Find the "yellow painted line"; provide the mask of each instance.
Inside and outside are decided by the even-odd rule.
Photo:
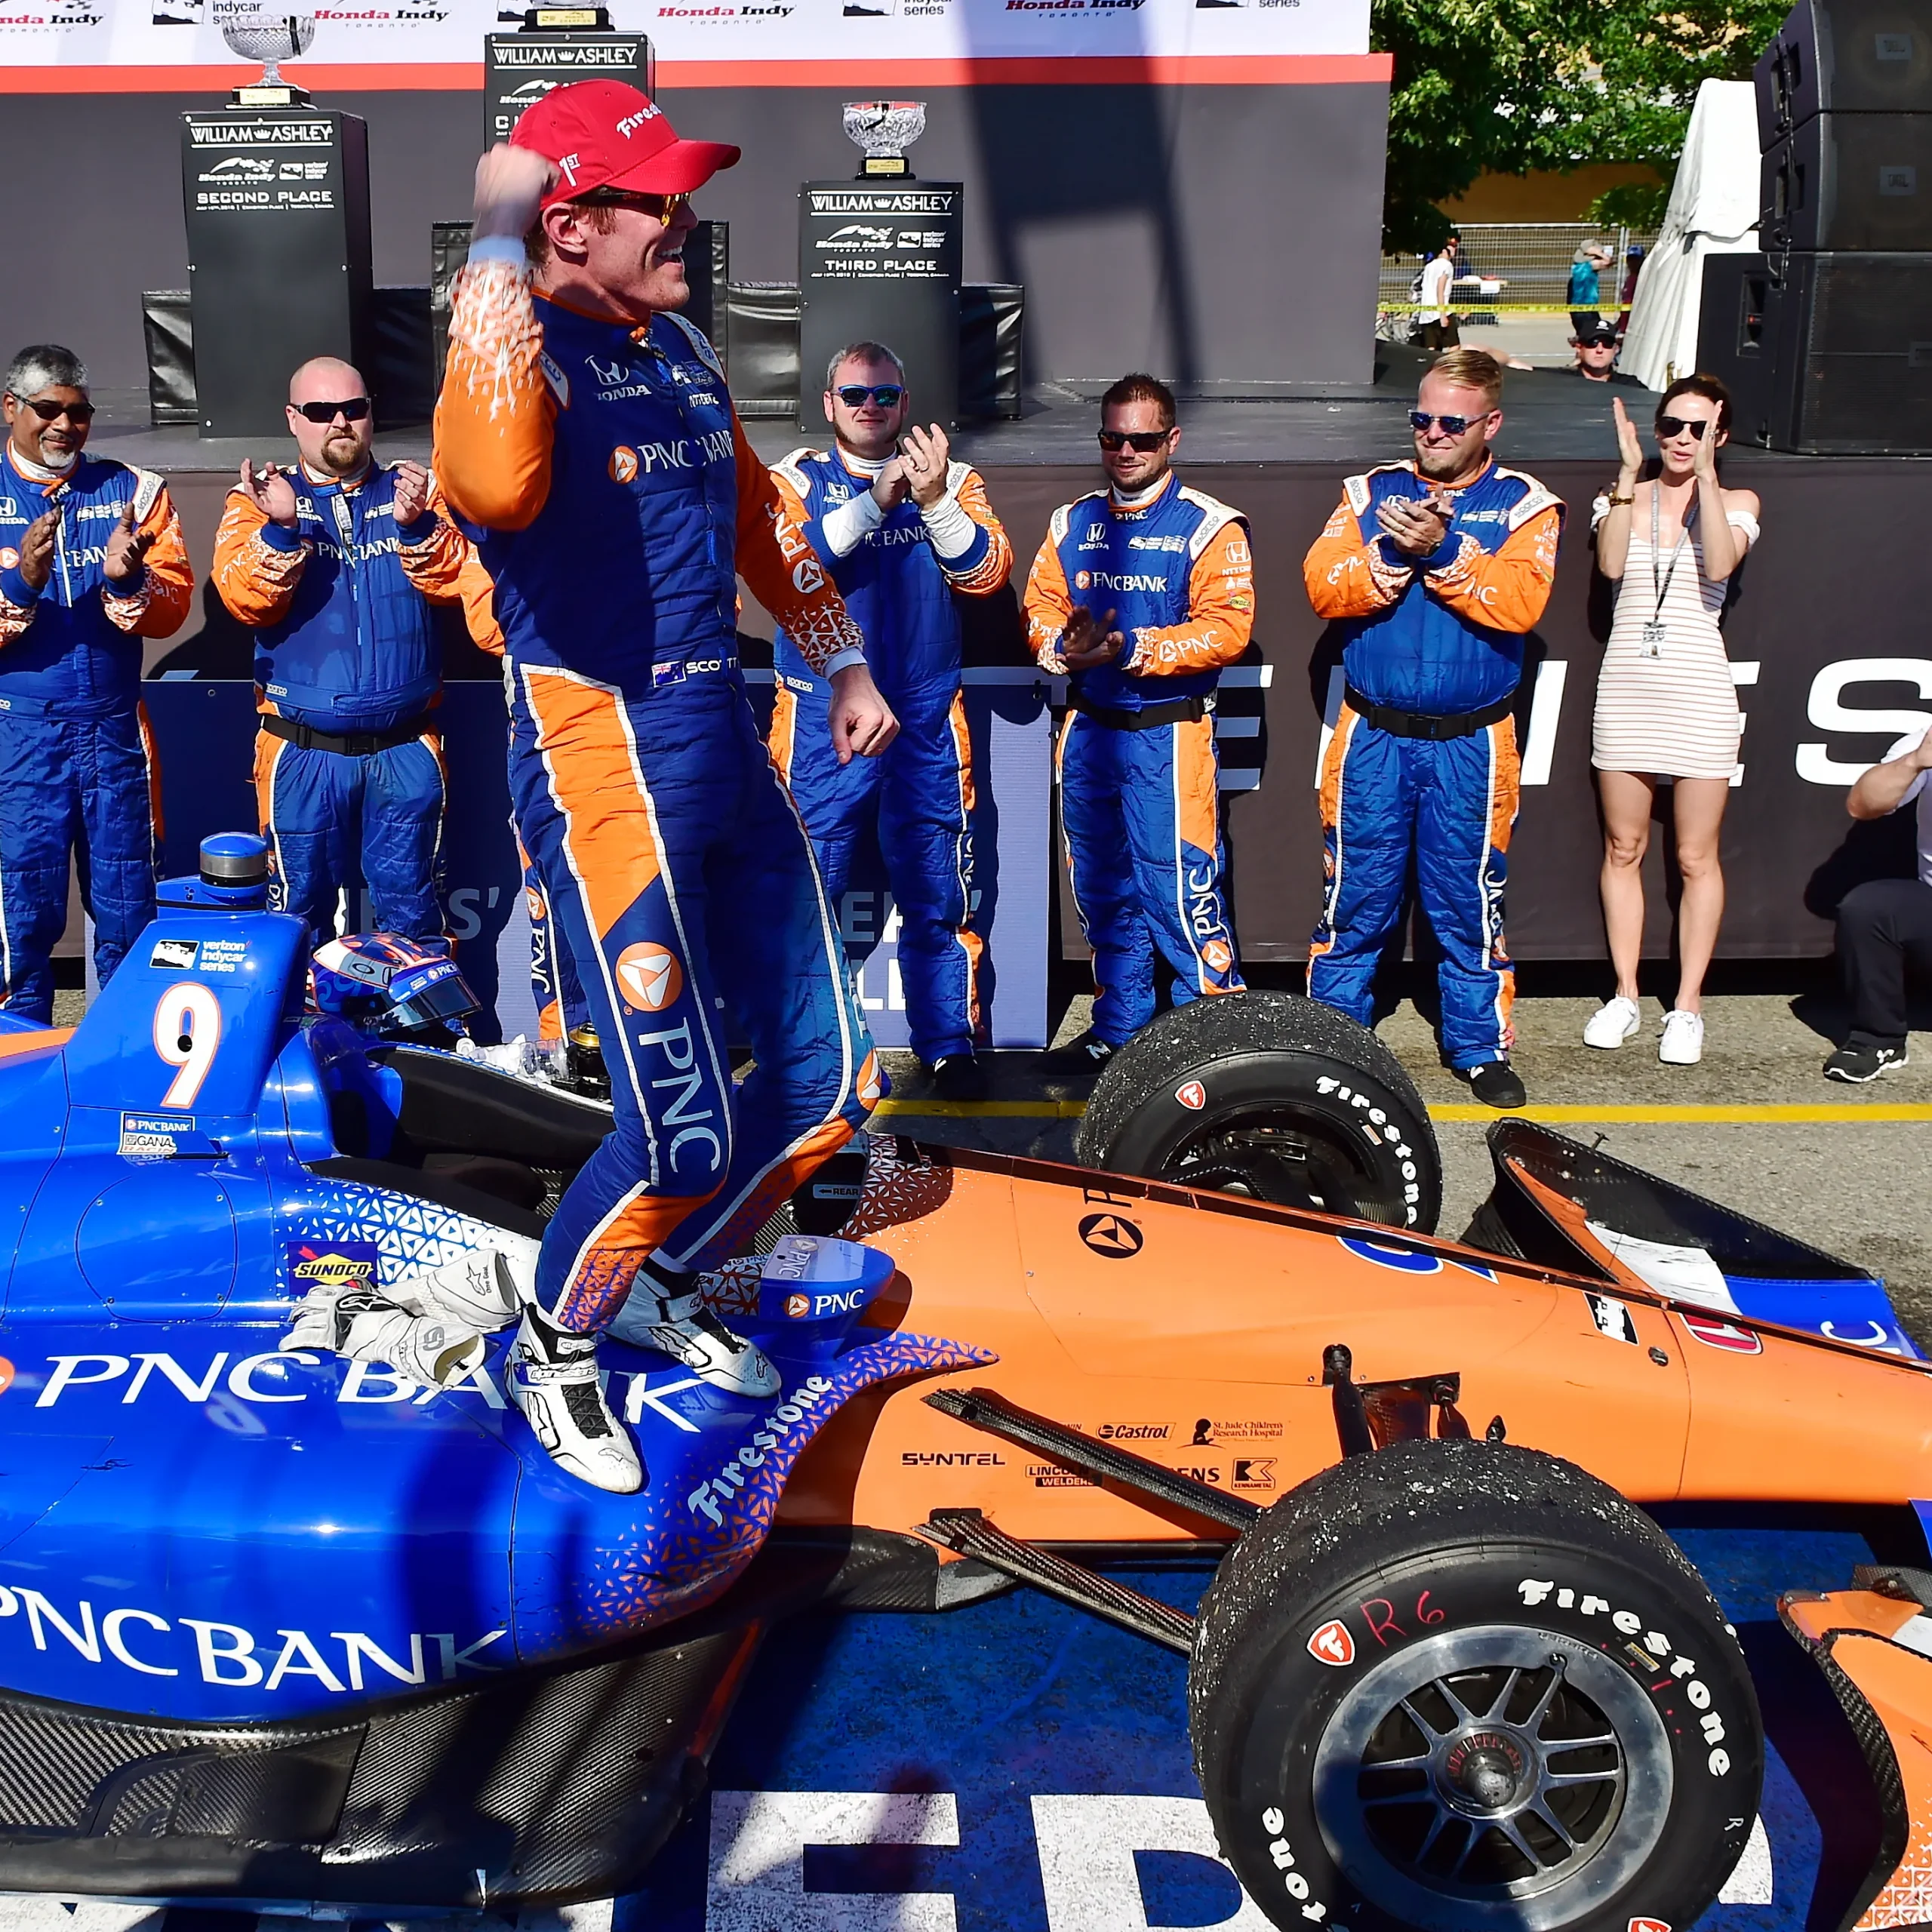
[[[1549,1124],[1873,1124],[1932,1122],[1932,1104],[1786,1103],[1614,1105],[1534,1104],[1506,1112],[1471,1103],[1434,1104],[1429,1109],[1432,1119],[1444,1122],[1485,1122],[1518,1117]],[[875,1109],[872,1117],[1075,1119],[1084,1115],[1085,1103],[1076,1100],[1006,1100],[968,1102],[915,1098],[887,1099]]]
[[[1831,1124],[1932,1122],[1932,1105],[1764,1103],[1732,1105],[1663,1104],[1645,1106],[1535,1104],[1504,1112],[1475,1103],[1443,1103],[1429,1107],[1432,1118],[1441,1121],[1478,1121],[1517,1117],[1552,1124]]]

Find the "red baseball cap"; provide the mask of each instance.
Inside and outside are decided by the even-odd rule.
[[[718,171],[736,165],[742,151],[734,145],[680,138],[660,109],[641,91],[617,81],[592,80],[558,87],[531,107],[518,122],[510,144],[538,152],[558,166],[558,180],[542,202],[545,208],[605,187],[655,194],[691,194]]]

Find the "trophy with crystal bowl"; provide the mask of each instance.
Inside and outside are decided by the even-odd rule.
[[[924,101],[875,100],[848,103],[843,106],[843,128],[848,137],[862,149],[863,156],[860,178],[909,177],[911,172],[904,152],[924,131],[926,108]]]
[[[232,90],[232,105],[251,107],[308,106],[310,97],[305,89],[282,79],[278,63],[306,54],[313,42],[316,23],[313,16],[286,16],[252,12],[223,20],[221,31],[227,47],[238,56],[264,63],[260,78]]]

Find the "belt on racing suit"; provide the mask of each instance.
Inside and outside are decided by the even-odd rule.
[[[1129,731],[1143,731],[1183,721],[1197,721],[1213,712],[1214,700],[1211,695],[1200,695],[1131,711],[1103,707],[1075,698],[1069,700],[1070,706],[1111,729]]]
[[[1469,736],[1509,715],[1515,707],[1515,693],[1477,711],[1444,716],[1416,713],[1374,703],[1351,687],[1345,687],[1345,700],[1349,708],[1373,728],[1399,737],[1445,741]]]
[[[365,757],[412,742],[435,726],[432,715],[426,712],[407,721],[379,730],[336,734],[324,731],[296,720],[272,714],[263,714],[257,721],[262,729],[304,751],[318,749],[340,755]]]

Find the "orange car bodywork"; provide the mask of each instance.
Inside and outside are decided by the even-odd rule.
[[[1932,1367],[1807,1334],[1680,1309],[1622,1267],[1583,1229],[1583,1211],[1519,1175],[1611,1278],[1595,1281],[1393,1231],[1155,1184],[974,1153],[901,1163],[848,1231],[894,1257],[899,1275],[867,1318],[995,1350],[995,1365],[949,1377],[1264,1505],[1340,1457],[1322,1360],[1327,1344],[1346,1343],[1359,1382],[1460,1374],[1460,1414],[1477,1435],[1500,1417],[1509,1440],[1572,1459],[1642,1504],[1687,1500],[1900,1506],[1932,1492]],[[780,1522],[911,1531],[937,1508],[980,1508],[1011,1537],[1060,1543],[1182,1541],[1230,1534],[1113,1491],[929,1408],[930,1381],[875,1392],[854,1401],[799,1464],[780,1505]]]

